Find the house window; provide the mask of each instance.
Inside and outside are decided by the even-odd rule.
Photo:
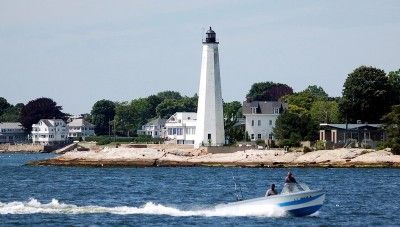
[[[261,126],[261,120],[258,120],[258,126]]]
[[[269,125],[272,125],[272,120],[269,120]]]
[[[254,120],[251,121],[251,126],[254,126]]]
[[[211,134],[208,134],[208,140],[211,140]]]
[[[251,134],[251,139],[254,140],[254,134]]]
[[[255,107],[251,107],[251,112],[252,114],[256,114],[257,112],[257,108]]]
[[[279,108],[274,108],[274,114],[279,114],[280,110],[279,112]]]
[[[269,135],[269,139],[271,139],[272,141],[273,137],[272,133],[271,132]]]
[[[258,134],[258,139],[261,139],[261,134]]]
[[[156,132],[158,131],[155,131],[155,135],[156,137],[158,133]]]

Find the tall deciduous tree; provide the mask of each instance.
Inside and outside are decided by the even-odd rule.
[[[10,107],[6,109],[0,117],[0,122],[17,122],[21,119],[20,118],[21,111],[25,104],[19,103],[14,106],[10,106]]]
[[[313,120],[318,123],[339,123],[340,114],[339,111],[339,106],[337,102],[335,101],[317,101],[312,104],[310,111],[310,114]]]
[[[225,135],[229,140],[230,143],[233,143],[237,141],[243,140],[245,134],[244,130],[236,125],[238,121],[238,117],[239,118],[243,117],[242,111],[242,107],[241,103],[237,101],[232,101],[234,102],[224,103],[223,112],[224,116],[225,134]]]
[[[391,96],[391,102],[394,104],[400,104],[400,68],[399,70],[390,72],[388,74],[388,79],[389,83],[391,86],[391,93],[390,98]]]
[[[260,82],[252,85],[250,90],[246,97],[246,98],[248,102],[255,101],[277,101],[282,97],[288,95],[293,94],[293,89],[289,86],[285,84],[276,83],[272,82]]]
[[[305,140],[316,141],[317,137],[318,124],[312,119],[310,115],[306,113],[304,114],[298,114],[286,111],[280,115],[277,119],[276,124],[274,130],[273,128],[274,135],[280,146],[298,146],[301,141]]]
[[[157,92],[157,96],[162,99],[160,100],[171,99],[178,100],[182,98],[181,94],[179,92],[173,91],[163,91],[158,93]]]
[[[115,112],[115,103],[109,100],[103,100],[105,99],[98,101],[93,105],[91,113],[92,118],[92,122],[95,126],[95,133],[99,135],[103,135],[108,134],[110,121],[114,120]]]
[[[11,108],[11,106],[5,98],[1,97],[0,98],[0,117],[10,106]]]
[[[328,99],[328,96],[326,92],[321,87],[314,85],[308,87],[304,90],[300,92],[289,95],[284,98],[290,105],[294,105],[300,108],[307,109],[305,110],[310,110],[314,102],[319,101],[323,101]]]
[[[34,100],[30,101],[22,108],[20,117],[20,121],[27,131],[31,131],[32,127],[32,124],[36,124],[40,119],[51,119],[53,118],[66,120],[66,114],[62,112],[62,107],[58,106],[56,102],[49,98],[39,98]]]
[[[390,96],[391,92],[391,87],[388,78],[383,70],[372,67],[361,66],[349,74],[344,84],[343,97],[340,106],[343,116],[347,116],[348,122],[355,122],[358,120],[362,120],[363,122],[378,123],[383,115],[388,112],[392,103]]]
[[[156,109],[157,115],[158,116],[162,118],[168,118],[172,115],[177,112],[196,112],[197,108],[197,102],[198,96],[193,96],[195,97],[184,97],[178,100],[176,99],[166,99],[158,105]]]
[[[391,147],[392,148],[392,152],[396,154],[400,154],[400,105],[396,105],[392,107],[392,111],[390,112],[382,118],[382,120],[384,124],[384,128],[386,132],[387,140],[387,145]]]

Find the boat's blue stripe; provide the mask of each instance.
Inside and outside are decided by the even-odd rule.
[[[322,196],[324,194],[319,194],[319,195],[312,197],[300,198],[302,199],[287,202],[279,203],[278,205],[282,207],[294,205],[296,205],[312,201]]]
[[[323,205],[317,205],[313,206],[307,207],[291,210],[287,211],[290,212],[288,213],[294,216],[300,216],[298,217],[310,215],[314,213],[319,210],[322,206]]]

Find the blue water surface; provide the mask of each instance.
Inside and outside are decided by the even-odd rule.
[[[168,168],[95,168],[73,167],[37,167],[26,165],[27,161],[47,158],[55,155],[49,154],[0,154],[0,226],[20,225],[83,226],[122,226],[163,226],[182,225],[251,226],[328,226],[332,225],[349,226],[399,226],[400,200],[400,169],[362,169],[348,168],[344,169],[322,168],[291,168],[298,181],[305,182],[312,188],[325,189],[326,199],[324,206],[316,215],[307,217],[274,216],[246,216],[242,217],[197,215],[179,216],[186,211],[194,211],[212,209],[216,204],[235,201],[233,176],[241,187],[244,198],[251,198],[263,196],[269,184],[275,183],[280,189],[288,169],[282,168],[212,168],[200,167]],[[161,205],[160,211],[155,210],[148,213],[129,213],[133,209],[140,209],[150,202],[156,205]],[[38,204],[21,213],[18,207],[27,205],[33,198]],[[54,206],[57,212],[38,212],[43,206],[53,210],[51,203],[53,199],[57,200]],[[160,214],[168,208],[177,209],[178,214]],[[126,213],[113,212],[113,208],[119,209],[125,206],[130,211]],[[107,209],[105,211],[93,212],[92,208],[87,206],[94,206]],[[59,204],[68,204],[73,207],[58,208]],[[107,208],[112,208],[110,212]]]

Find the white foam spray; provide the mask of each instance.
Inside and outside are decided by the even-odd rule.
[[[41,203],[35,199],[31,199],[26,202],[17,201],[6,203],[0,202],[0,214],[33,214],[38,213],[61,214],[87,214],[108,213],[122,215],[139,214],[158,215],[181,216],[222,216],[226,217],[245,216],[277,217],[285,216],[285,212],[277,206],[262,206],[264,207],[250,206],[231,207],[225,206],[220,208],[216,207],[208,209],[192,210],[181,210],[177,208],[156,204],[152,202],[148,202],[142,206],[138,207],[123,206],[111,207],[96,206],[92,205],[88,206],[79,206],[71,204],[60,203],[58,200],[54,199],[49,203]]]

